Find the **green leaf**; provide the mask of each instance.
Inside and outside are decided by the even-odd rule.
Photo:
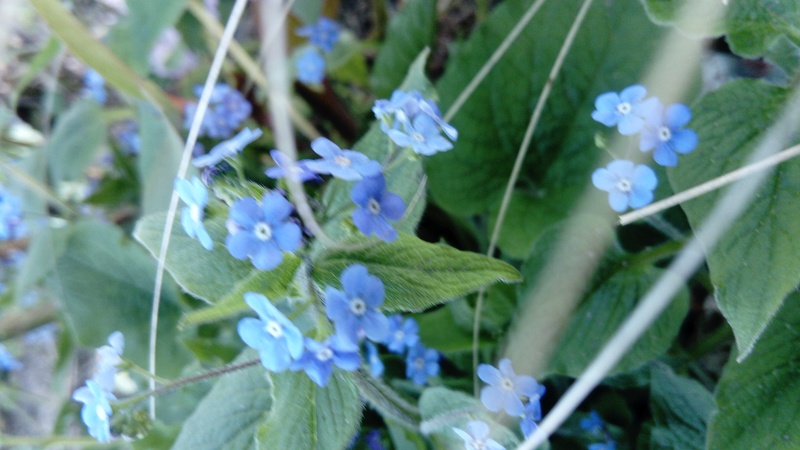
[[[166,117],[161,112],[144,102],[140,102],[138,112],[140,128],[141,150],[137,160],[139,177],[142,188],[141,202],[144,215],[167,210],[175,179],[177,174],[183,147],[182,139]],[[188,175],[196,172],[192,169]]]
[[[232,257],[224,245],[227,234],[224,223],[224,218],[218,217],[205,222],[205,226],[214,243],[212,250],[207,250],[195,239],[188,237],[178,222],[173,226],[169,248],[166,260],[166,269],[185,291],[212,304],[217,304],[228,312],[233,313],[246,309],[242,296],[245,292],[252,291],[261,293],[273,299],[283,296],[300,262],[299,258],[290,254],[284,254],[284,261],[279,267],[271,271],[262,271],[255,268],[249,260],[240,261]],[[158,257],[166,216],[164,212],[140,218],[134,231],[134,237],[146,247],[154,257]],[[208,319],[220,319],[228,316],[211,314]],[[211,311],[201,310],[188,314],[192,315],[203,311],[206,316]],[[218,312],[223,309],[214,309]]]
[[[390,419],[406,428],[410,430],[416,430],[419,425],[420,412],[417,408],[409,403],[390,387],[380,379],[359,371],[354,373],[354,381],[361,395],[371,407],[377,411],[386,419]]]
[[[75,181],[85,182],[86,178],[85,170],[94,160],[103,146],[106,142],[106,129],[100,106],[87,98],[76,103],[60,116],[52,135],[45,150],[48,156],[51,181],[59,190],[63,182]]]
[[[214,450],[223,448],[234,450],[255,449],[255,433],[266,418],[272,403],[272,390],[266,370],[260,364],[222,376],[214,385],[212,389],[197,406],[194,412],[186,421],[172,449],[177,450]],[[255,351],[247,350],[233,363],[239,363],[258,357]]]
[[[715,407],[712,394],[704,387],[696,381],[677,375],[666,365],[659,363],[654,363],[651,367],[651,408],[656,425],[651,431],[650,449],[695,450],[701,450],[705,449],[706,427],[711,414]]]
[[[370,274],[379,277],[384,284],[386,295],[383,307],[385,311],[399,311],[416,312],[466,294],[499,281],[506,282],[517,282],[521,280],[519,272],[507,263],[475,253],[463,252],[442,244],[430,244],[410,235],[402,234],[392,243],[381,243],[357,250],[325,250],[319,256],[312,269],[312,276],[321,285],[340,286],[339,277],[344,269],[353,264],[364,264],[368,269]]]
[[[652,267],[632,267],[620,269],[586,296],[571,318],[550,363],[550,372],[575,377],[579,376],[630,314],[644,295],[665,271]],[[665,352],[673,342],[688,311],[688,293],[684,288],[616,366],[612,374],[632,370]]]
[[[388,419],[386,422],[393,446],[394,450],[427,450],[428,448],[423,438],[417,433],[400,426]]]
[[[436,2],[432,0],[411,0],[402,4],[402,8],[398,14],[393,17],[388,26],[387,35],[375,59],[371,81],[374,95],[379,98],[388,98],[402,81],[402,77],[406,70],[423,49],[433,44],[435,36],[436,20]]]
[[[780,165],[766,182],[747,209],[709,253],[707,261],[718,305],[735,332],[740,359],[747,355],[789,292],[793,291],[800,280],[800,198],[800,161],[790,160]],[[774,122],[787,100],[788,90],[752,80],[742,80],[729,83],[719,90],[705,96],[694,108],[694,118],[690,125],[698,133],[699,143],[695,152],[683,157],[679,167],[667,172],[675,192],[687,189],[743,166],[759,140]],[[721,194],[714,191],[682,205],[693,229],[697,230]]]
[[[611,2],[594,2],[565,61],[565,65],[555,82],[522,168],[518,186],[538,199],[535,208],[517,212],[518,217],[538,216],[541,208],[558,211],[568,208],[573,199],[569,192],[580,192],[574,186],[586,186],[602,152],[594,148],[594,133],[601,128],[591,118],[595,98],[603,92],[619,90],[641,78],[664,32],[648,20],[638,1],[620,0]],[[538,97],[546,82],[549,72],[580,5],[576,2],[547,2],[460,110],[451,123],[459,132],[459,138],[453,150],[435,155],[425,161],[432,197],[438,205],[455,215],[464,216],[494,210],[503,192]],[[529,0],[506,0],[493,9],[489,17],[451,57],[446,72],[437,84],[444,110],[453,102],[531,4]],[[519,254],[529,248],[531,236],[517,246]]]
[[[800,296],[794,292],[787,299],[747,359],[740,364],[731,359],[728,363],[718,385],[715,398],[718,410],[712,415],[708,433],[707,448],[711,450],[796,449],[800,447],[800,410],[797,406],[800,402],[800,386],[797,375],[800,370],[800,354],[797,350],[797,343],[800,338]]]
[[[716,0],[689,1],[685,0],[644,0],[643,2],[651,18],[658,23],[675,23],[679,18],[683,10],[689,6],[694,8],[685,22],[680,24],[681,28],[707,36],[712,35],[727,34],[726,39],[734,52],[742,56],[753,58],[763,55],[766,51],[779,37],[784,36],[800,46],[800,4],[794,0],[743,0],[733,1],[723,4]],[[714,18],[721,14],[724,16],[718,21]]]
[[[80,222],[58,232],[66,236],[65,252],[57,257],[55,265],[55,275],[60,289],[59,293],[71,328],[81,343],[89,347],[98,347],[104,344],[112,331],[121,331],[125,337],[125,357],[143,367],[147,366],[148,345],[152,295],[156,267],[150,256],[114,226],[98,222]],[[169,377],[177,375],[188,358],[188,351],[178,342],[176,329],[180,311],[178,304],[179,293],[175,285],[167,278],[162,289],[162,299],[159,313],[157,356],[158,375]]]
[[[141,75],[147,75],[149,71],[149,59],[151,51],[163,30],[174,24],[187,6],[188,0],[172,0],[168,2],[161,0],[138,0],[127,5],[129,10],[110,31],[107,37],[108,45],[115,54],[130,64],[131,68]]]
[[[362,412],[361,400],[352,378],[352,374],[335,368],[327,386],[323,388],[318,386],[303,372],[288,372],[270,374],[273,386],[273,412],[257,431],[257,448],[267,450],[277,449],[344,450],[358,429]]]

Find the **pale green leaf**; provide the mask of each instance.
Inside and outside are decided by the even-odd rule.
[[[141,203],[144,215],[167,210],[181,157],[183,146],[182,139],[166,117],[160,111],[144,102],[140,102],[138,112],[140,132],[141,148],[137,163],[139,179],[142,187],[141,196]],[[194,174],[196,170],[190,170],[189,175]]]
[[[86,182],[86,169],[95,160],[106,141],[106,130],[102,115],[101,107],[89,99],[85,99],[76,103],[60,116],[52,135],[49,140],[45,150],[48,156],[48,165],[52,182],[59,190],[64,182]]]
[[[654,363],[651,367],[651,408],[656,425],[651,431],[651,449],[678,450],[701,450],[705,449],[706,425],[715,406],[712,394],[698,382],[688,378],[677,375],[666,365],[659,363]]]

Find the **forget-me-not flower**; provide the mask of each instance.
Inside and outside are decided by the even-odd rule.
[[[582,418],[579,423],[580,428],[591,433],[595,435],[600,435],[604,433],[605,427],[605,423],[599,414],[595,410],[591,410],[588,417]]]
[[[660,103],[657,98],[644,99],[647,93],[645,88],[640,85],[634,85],[626,88],[620,93],[610,92],[599,95],[595,102],[596,110],[591,113],[593,119],[609,127],[617,126],[619,132],[624,135],[631,135],[641,132],[647,120],[660,113]]]
[[[617,450],[617,446],[615,441],[610,439],[606,442],[602,443],[596,443],[590,444],[587,448],[587,450]]]
[[[295,163],[286,155],[278,150],[271,150],[270,155],[277,166],[266,169],[265,173],[268,177],[277,179],[285,177],[296,182],[303,182],[313,180],[319,180],[320,178],[315,172],[310,170],[307,166],[308,160],[300,160]]]
[[[379,356],[377,348],[372,342],[366,340],[365,344],[366,350],[366,356],[369,367],[370,374],[374,377],[377,378],[381,377],[384,372],[385,367],[382,361]]]
[[[540,391],[540,385],[533,377],[525,375],[516,375],[509,359],[505,358],[500,360],[497,368],[487,364],[480,364],[477,369],[477,374],[480,379],[489,385],[482,388],[480,396],[482,402],[487,409],[494,412],[504,410],[509,416],[521,416],[525,409],[521,398],[527,399],[538,395]]]
[[[391,352],[398,354],[402,354],[406,349],[414,346],[419,340],[418,331],[419,333],[419,327],[416,321],[412,318],[404,318],[402,315],[396,314],[389,317],[389,333],[384,343]]]
[[[259,129],[252,130],[245,128],[232,138],[228,140],[221,142],[213,147],[207,154],[198,156],[192,159],[192,162],[195,167],[201,168],[218,164],[223,160],[227,158],[231,158],[235,156],[244,149],[244,147],[250,144],[256,140],[264,133]]]
[[[310,43],[320,48],[325,52],[330,52],[338,40],[340,33],[340,26],[337,22],[326,17],[320,17],[316,23],[312,25],[307,25],[299,28],[295,31],[298,36],[307,37]]]
[[[654,171],[646,165],[635,165],[632,161],[624,160],[616,160],[608,164],[606,168],[597,168],[592,175],[592,182],[598,189],[609,192],[609,203],[612,209],[617,212],[624,212],[628,207],[637,208],[644,206],[652,202],[653,198],[653,191],[657,185],[657,178]]]
[[[90,68],[84,73],[83,80],[84,89],[83,90],[84,95],[90,98],[100,105],[105,104],[107,100],[107,94],[105,88],[105,82],[103,77],[98,72]]]
[[[441,135],[436,123],[430,116],[422,114],[416,116],[410,124],[406,124],[402,129],[395,128],[388,130],[387,134],[392,140],[396,144],[402,147],[411,147],[415,153],[429,156],[441,151],[445,151],[453,148],[453,145]]]
[[[425,347],[421,342],[417,342],[413,347],[409,348],[406,358],[406,377],[410,379],[417,385],[423,385],[427,384],[427,378],[438,374],[440,369],[439,364],[440,355],[436,350]]]
[[[208,108],[202,120],[200,129],[199,136],[208,136],[215,139],[225,139],[231,136],[244,120],[248,118],[252,111],[252,106],[240,92],[223,83],[218,83],[212,88]],[[184,107],[184,129],[189,129],[197,110],[197,103],[189,102]],[[194,87],[195,95],[199,98],[202,92],[203,86]]]
[[[90,435],[100,442],[105,443],[111,441],[110,422],[112,411],[109,400],[117,400],[115,396],[109,392],[103,390],[101,386],[93,380],[88,380],[84,386],[76,390],[73,394],[73,399],[84,404],[81,410],[81,417],[88,429]]]
[[[347,149],[343,150],[333,142],[324,137],[320,137],[311,142],[311,146],[312,150],[324,159],[318,160],[311,160],[307,162],[306,166],[317,173],[322,174],[330,174],[337,178],[352,181],[380,174],[381,170],[381,165],[376,161],[371,160],[365,155],[359,152]]]
[[[117,366],[123,361],[121,357],[124,349],[124,335],[120,332],[115,330],[108,338],[108,345],[104,345],[97,349],[96,354],[97,359],[94,374],[92,378],[97,383],[106,391],[110,392],[114,390],[115,384],[115,376],[117,372]]]
[[[539,391],[536,395],[531,397],[526,405],[525,405],[522,419],[520,423],[520,428],[526,438],[538,428],[538,423],[542,418],[542,412],[540,398],[545,394],[545,388],[543,385],[539,385]]]
[[[274,191],[265,193],[260,206],[254,198],[249,197],[238,200],[231,206],[228,226],[230,233],[226,239],[226,245],[231,255],[238,259],[242,260],[249,257],[255,267],[261,270],[270,270],[278,266],[282,261],[284,252],[294,252],[300,244],[302,235],[300,227],[288,219],[293,210],[293,205],[280,194]]]
[[[333,365],[348,371],[353,371],[359,368],[361,361],[361,357],[357,350],[342,344],[335,335],[321,343],[311,338],[305,337],[305,351],[291,366],[292,370],[304,370],[309,377],[320,387],[326,386],[333,371]]]
[[[452,429],[464,442],[466,450],[505,450],[505,447],[489,437],[490,431],[488,426],[484,421],[474,420],[466,424],[467,431],[453,427]]]
[[[303,337],[299,329],[264,296],[253,292],[244,293],[245,302],[258,314],[259,319],[248,317],[240,320],[237,327],[238,334],[247,345],[258,351],[263,366],[273,372],[280,372],[290,367],[291,363],[302,355],[304,346]]]
[[[326,290],[326,314],[334,322],[337,334],[342,340],[342,344],[357,348],[362,331],[367,338],[376,342],[383,342],[389,330],[389,323],[385,315],[378,310],[384,299],[384,285],[378,277],[369,274],[365,266],[358,264],[354,264],[347,267],[340,276],[344,292],[329,286]]]
[[[352,211],[351,217],[357,228],[366,236],[374,234],[380,239],[387,242],[392,242],[398,237],[398,233],[389,222],[398,220],[402,217],[405,210],[405,204],[400,196],[387,190],[385,180],[382,174],[373,177],[365,178],[352,187],[351,199],[358,207]]]
[[[297,79],[301,82],[307,84],[318,84],[322,82],[325,76],[325,58],[315,49],[310,47],[300,51],[295,61],[296,73]]]
[[[418,91],[414,90],[407,92],[395,89],[390,99],[377,99],[372,109],[376,118],[381,121],[381,129],[388,134],[391,129],[398,130],[404,130],[411,126],[415,117],[424,116],[432,119],[445,135],[453,141],[457,140],[458,134],[454,127],[448,124],[442,119],[440,110],[434,102],[424,98]]]
[[[175,179],[175,188],[181,199],[187,206],[182,209],[181,216],[181,223],[184,230],[189,237],[198,239],[203,247],[210,251],[213,247],[213,243],[203,224],[204,208],[206,207],[208,199],[208,193],[204,184],[194,175],[191,181],[183,179]]]
[[[694,150],[698,142],[697,134],[692,129],[684,129],[691,119],[691,111],[688,106],[679,103],[668,106],[662,114],[655,115],[645,126],[640,136],[640,150],[645,151],[655,149],[653,155],[655,162],[663,166],[676,166],[678,161],[678,154],[688,154]]]

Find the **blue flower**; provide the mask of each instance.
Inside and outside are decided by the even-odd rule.
[[[367,357],[367,361],[369,365],[370,374],[374,377],[378,378],[382,376],[385,368],[383,363],[379,356],[378,351],[376,347],[372,342],[366,341],[365,344]]]
[[[295,61],[297,79],[301,82],[307,84],[318,84],[322,82],[325,76],[325,59],[315,48],[306,48],[299,53]]]
[[[589,417],[583,418],[580,421],[580,428],[595,435],[600,435],[604,433],[605,427],[605,423],[598,413],[593,409],[590,413]]]
[[[383,175],[378,175],[373,177],[363,179],[354,186],[351,192],[351,199],[358,206],[351,214],[352,219],[357,228],[366,236],[374,234],[380,239],[387,242],[393,242],[398,236],[397,232],[388,222],[395,221],[401,218],[405,210],[405,204],[400,196],[386,190],[386,184]]]
[[[366,156],[359,152],[351,150],[343,150],[334,143],[326,138],[320,137],[311,142],[311,146],[312,150],[324,159],[320,160],[312,160],[307,163],[308,168],[320,174],[330,174],[337,178],[352,181],[380,174],[381,170],[381,165],[376,161],[371,160]]]
[[[109,400],[116,400],[116,397],[112,394],[103,390],[99,384],[92,380],[88,380],[85,386],[78,389],[73,393],[73,399],[84,404],[81,410],[81,417],[88,429],[90,435],[100,442],[105,443],[111,441],[110,422],[112,411]]]
[[[588,450],[616,450],[617,446],[615,441],[609,439],[607,442],[603,443],[597,443],[591,444],[588,446]]]
[[[89,68],[84,74],[83,80],[84,90],[83,89],[84,96],[89,97],[99,104],[105,104],[107,100],[107,94],[104,85],[105,83],[103,78],[96,70]]]
[[[394,143],[402,147],[411,147],[415,153],[429,156],[441,151],[451,150],[453,146],[448,140],[441,136],[435,121],[427,115],[417,115],[411,124],[406,124],[405,130],[396,129],[389,129],[388,135]]]
[[[10,193],[4,187],[0,186],[0,241],[15,240],[19,239],[27,235],[27,229],[22,217],[22,202],[21,198]]]
[[[320,178],[316,173],[310,170],[307,166],[308,160],[303,160],[293,163],[288,156],[277,150],[271,150],[270,155],[275,162],[277,166],[266,169],[265,174],[271,178],[280,178],[287,177],[296,182],[303,182],[313,180],[319,180]]]
[[[436,350],[427,348],[419,341],[414,346],[410,348],[406,357],[406,377],[410,379],[419,385],[426,385],[428,376],[436,376],[439,372],[439,361],[440,355]]]
[[[609,192],[609,203],[612,209],[617,212],[624,212],[628,207],[637,208],[644,206],[652,202],[653,198],[653,191],[657,185],[657,178],[654,171],[645,165],[634,165],[633,161],[623,160],[616,160],[608,164],[607,168],[597,168],[592,175],[592,182],[598,189]]]
[[[124,335],[120,332],[115,330],[108,338],[108,344],[97,349],[96,354],[97,359],[94,374],[92,378],[104,390],[110,392],[114,390],[115,384],[115,376],[117,372],[117,365],[123,362],[121,356],[124,349]]]
[[[249,197],[238,200],[230,207],[230,218],[228,226],[230,233],[226,239],[226,245],[231,255],[240,260],[250,257],[255,267],[261,270],[270,270],[276,267],[282,262],[283,252],[294,252],[300,244],[302,232],[297,224],[288,219],[293,210],[292,204],[277,192],[269,192],[264,194],[260,206],[255,199]]]
[[[208,136],[215,139],[225,139],[231,136],[236,128],[240,126],[243,121],[249,117],[252,111],[252,106],[240,92],[223,83],[219,83],[212,88],[208,108],[203,118],[199,132],[199,136]],[[184,128],[189,129],[197,110],[197,103],[188,102],[184,107]],[[194,91],[196,96],[200,98],[203,86],[195,86]]]
[[[184,179],[175,179],[175,188],[181,199],[188,205],[181,211],[181,223],[184,230],[189,237],[198,239],[203,247],[210,251],[213,247],[213,242],[204,227],[203,222],[203,212],[208,200],[208,194],[205,186],[195,175],[190,182]]]
[[[11,371],[19,369],[22,365],[7,349],[4,345],[0,344],[0,371]]]
[[[389,317],[389,333],[384,343],[392,353],[401,354],[407,349],[414,346],[419,340],[418,332],[419,327],[416,321],[412,318],[408,318],[404,319],[401,315],[397,314]]]
[[[315,25],[308,25],[301,27],[296,30],[297,36],[309,37],[309,42],[326,52],[330,52],[338,40],[340,32],[340,27],[338,23],[326,17],[320,17]]]
[[[305,352],[291,366],[292,370],[304,370],[309,377],[320,387],[326,386],[333,371],[333,365],[348,371],[353,371],[359,368],[361,361],[361,356],[357,351],[341,343],[337,337],[333,336],[322,343],[307,337],[305,339]]]
[[[542,388],[533,377],[524,375],[517,376],[514,371],[510,360],[505,358],[499,361],[499,369],[487,364],[478,365],[477,372],[478,377],[489,385],[482,388],[480,397],[482,402],[487,409],[494,412],[504,410],[510,416],[521,416],[525,409],[522,402],[521,397],[527,399],[538,395]]]
[[[208,154],[198,156],[192,159],[192,162],[195,167],[201,168],[218,164],[225,159],[234,157],[248,145],[256,140],[264,133],[259,129],[252,130],[245,128],[232,138],[228,140],[221,142],[213,147]]]
[[[371,431],[366,435],[364,439],[366,446],[368,450],[386,450],[386,448],[383,444],[381,440],[381,431],[376,429]]]
[[[624,135],[636,134],[642,130],[647,120],[660,113],[660,102],[655,98],[644,99],[647,93],[645,88],[640,85],[634,85],[624,89],[620,94],[613,92],[604,93],[598,96],[595,102],[596,110],[591,113],[593,119],[609,127],[617,126],[620,133]]]
[[[442,120],[440,111],[435,103],[425,98],[416,90],[406,92],[396,89],[389,100],[383,99],[376,100],[372,110],[376,118],[381,120],[381,129],[388,133],[390,129],[403,129],[410,126],[415,118],[422,115],[431,118],[451,140],[455,141],[459,135],[456,129]]]
[[[300,357],[303,353],[303,336],[297,327],[274,306],[264,295],[249,292],[244,294],[245,301],[258,315],[260,319],[250,318],[244,318],[239,321],[237,328],[238,334],[247,345],[258,351],[263,366],[273,372],[280,372],[290,367],[292,361]]]
[[[538,428],[537,422],[542,419],[542,413],[540,400],[545,392],[545,388],[543,385],[539,385],[539,392],[535,395],[529,398],[528,402],[525,406],[523,415],[520,426],[524,436],[527,437]]]
[[[337,335],[342,339],[342,343],[357,348],[362,331],[370,339],[376,342],[380,342],[384,340],[389,330],[388,319],[377,308],[383,303],[384,295],[384,287],[382,281],[377,277],[369,274],[365,266],[358,264],[354,264],[347,267],[340,276],[344,292],[331,287],[326,287],[326,314],[334,322]]]
[[[692,152],[697,145],[698,137],[692,129],[682,129],[691,119],[691,111],[685,104],[672,104],[666,108],[663,114],[656,115],[650,120],[642,131],[640,143],[640,150],[644,151],[655,150],[653,155],[655,162],[663,166],[676,166],[678,161],[677,153],[686,154]]]
[[[489,438],[489,427],[484,421],[473,420],[466,424],[467,431],[453,427],[452,429],[464,442],[466,450],[506,450],[503,446],[493,439]]]

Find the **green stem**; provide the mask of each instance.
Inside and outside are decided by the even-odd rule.
[[[632,256],[626,260],[629,266],[649,266],[654,262],[676,254],[684,247],[685,241],[669,241]]]
[[[0,437],[0,444],[3,444],[3,448],[8,448],[12,446],[24,446],[47,447],[52,445],[67,446],[76,448],[97,447],[102,446],[98,441],[92,438],[84,437],[54,436],[11,436],[2,434]]]
[[[78,216],[80,213],[57,197],[58,196],[46,186],[28,174],[14,166],[3,158],[0,158],[0,167],[12,176],[31,189],[34,193],[47,200],[62,213],[68,216]]]

